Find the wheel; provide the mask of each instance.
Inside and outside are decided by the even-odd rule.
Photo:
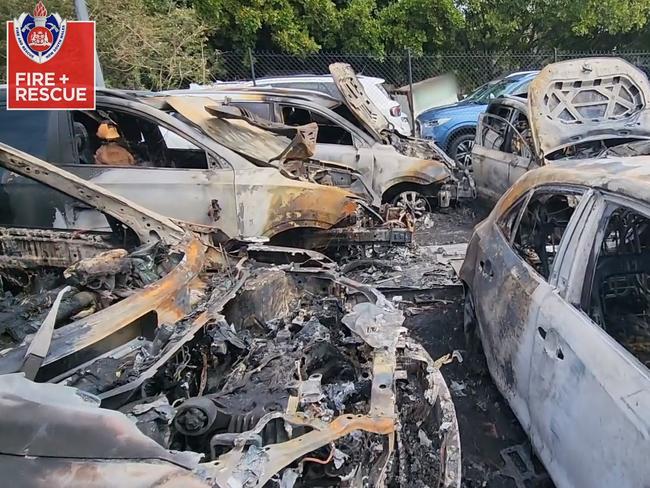
[[[427,199],[424,195],[414,190],[408,190],[400,193],[393,199],[392,204],[402,209],[411,213],[415,219],[419,219],[426,213],[431,211],[431,208]]]
[[[473,133],[465,133],[455,137],[450,143],[448,153],[451,158],[457,163],[460,169],[471,169],[471,152],[474,144],[475,134]]]

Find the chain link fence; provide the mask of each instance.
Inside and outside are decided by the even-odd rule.
[[[539,69],[551,62],[583,57],[606,56],[616,56],[621,57],[640,67],[647,75],[650,71],[650,52],[617,51],[595,52],[561,51],[554,50],[539,52],[463,52],[415,56],[411,56],[412,81],[415,82],[447,73],[455,73],[461,92],[466,93],[491,80],[512,72]],[[301,56],[268,52],[223,52],[217,54],[218,66],[218,79],[223,81],[248,80],[255,78],[301,74],[329,74],[328,65],[334,62],[345,62],[350,64],[358,73],[383,78],[387,83],[396,87],[409,84],[409,53],[391,54],[380,57],[360,54],[320,53]]]

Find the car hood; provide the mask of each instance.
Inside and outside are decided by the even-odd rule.
[[[329,66],[330,72],[337,87],[343,96],[343,101],[364,126],[368,130],[379,140],[383,139],[382,133],[390,129],[390,124],[386,118],[375,104],[370,99],[365,92],[362,84],[357,77],[353,69],[349,64],[343,63],[334,63]]]
[[[451,116],[457,117],[464,114],[468,114],[470,115],[475,114],[477,115],[485,111],[487,105],[474,103],[467,101],[462,101],[455,104],[439,107],[420,114],[419,119],[422,120],[431,120]]]
[[[590,58],[566,61],[551,64],[544,68],[530,84],[528,100],[530,122],[536,151],[541,156],[546,156],[560,149],[586,141],[636,138],[643,139],[650,138],[650,112],[647,105],[650,94],[650,84],[643,72],[624,60],[617,58]]]

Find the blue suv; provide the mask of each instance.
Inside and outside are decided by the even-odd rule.
[[[490,100],[501,96],[526,93],[529,84],[540,71],[515,72],[501,79],[494,80],[482,86],[461,101],[454,104],[431,109],[420,114],[417,119],[417,125],[421,137],[431,139],[462,167],[468,167],[471,161],[471,151],[474,141],[479,115],[485,111]]]

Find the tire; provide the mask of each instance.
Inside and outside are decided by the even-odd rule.
[[[448,154],[458,165],[462,169],[471,169],[471,150],[474,144],[475,134],[474,132],[467,132],[462,134],[461,134],[454,137],[449,144]]]

